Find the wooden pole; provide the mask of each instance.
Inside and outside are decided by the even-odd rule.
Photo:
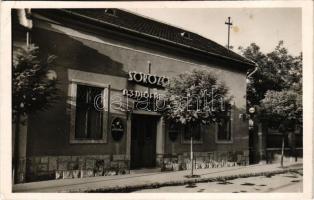
[[[29,31],[27,31],[26,34],[26,43],[27,47],[29,47],[30,41]]]
[[[148,74],[152,73],[151,72],[151,63],[152,62],[148,61]],[[150,98],[150,87],[147,87],[148,93]]]
[[[191,178],[193,175],[193,137],[191,134],[191,141],[190,139],[191,143],[190,148],[190,152],[191,166]]]
[[[285,141],[284,140],[285,138],[283,134],[282,144],[281,157],[281,167],[283,167],[283,162],[284,155]]]

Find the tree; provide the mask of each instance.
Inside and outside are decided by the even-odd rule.
[[[273,51],[269,53],[264,53],[260,51],[260,48],[257,44],[253,43],[249,46],[247,48],[239,47],[242,55],[247,58],[257,63],[258,68],[256,72],[249,79],[247,90],[247,100],[248,108],[253,106],[260,105],[262,99],[264,99],[265,95],[268,90],[281,91],[290,88],[294,85],[300,88],[299,84],[302,77],[302,53],[298,56],[294,56],[290,55],[287,49],[282,45],[284,45],[283,41],[280,41]]]
[[[295,130],[295,125],[302,125],[302,96],[295,91],[291,90],[284,90],[282,91],[267,91],[265,98],[261,102],[261,109],[262,107],[261,114],[266,118],[273,121],[275,123],[279,124],[279,131],[283,133],[282,143],[281,160],[281,166],[283,166],[283,162],[284,150],[285,146],[284,139],[287,132],[291,132]]]
[[[209,124],[219,122],[223,117],[226,112],[225,111],[226,106],[230,103],[232,97],[228,96],[228,89],[224,83],[218,80],[214,74],[203,70],[194,70],[191,72],[187,72],[180,74],[176,77],[172,78],[170,82],[166,87],[166,103],[167,107],[163,112],[163,116],[165,116],[166,120],[177,123],[181,125],[192,129],[199,124]],[[193,133],[190,134],[191,142],[191,175],[193,178]]]
[[[35,113],[35,112],[49,108],[54,101],[58,99],[56,84],[56,80],[48,77],[54,72],[50,70],[49,65],[55,60],[55,56],[50,55],[41,60],[39,57],[39,48],[33,44],[29,45],[23,46],[13,51],[12,81],[12,120],[15,124],[15,132],[14,165],[14,170],[17,174],[18,165],[19,139],[19,125],[24,122],[21,121],[21,117],[26,115]],[[17,181],[18,177],[15,173],[15,181]]]
[[[255,117],[256,121],[265,123],[278,129],[283,134],[282,147],[281,164],[283,161],[284,138],[287,133],[295,128],[296,124],[302,126],[302,53],[298,56],[292,56],[284,46],[284,42],[280,40],[278,44],[272,52],[266,54],[261,52],[260,48],[257,44],[253,43],[247,48],[239,48],[243,56],[256,62],[258,67],[257,71],[249,78],[247,90],[247,107],[249,108],[255,106],[260,108]]]

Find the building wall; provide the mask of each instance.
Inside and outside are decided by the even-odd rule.
[[[127,144],[127,131],[120,142],[114,142],[108,130],[107,143],[91,144],[70,144],[70,119],[71,107],[68,103],[69,97],[69,83],[72,78],[103,84],[110,84],[110,96],[112,101],[113,96],[122,96],[121,90],[125,88],[146,91],[146,87],[126,81],[128,71],[148,72],[147,62],[151,61],[151,74],[164,75],[170,78],[182,72],[197,69],[203,69],[213,72],[228,86],[233,99],[234,110],[232,115],[233,129],[233,143],[219,144],[215,142],[214,126],[205,131],[203,143],[194,145],[196,154],[203,157],[211,155],[218,160],[230,160],[235,163],[240,160],[247,162],[248,138],[247,122],[239,118],[239,113],[245,113],[246,75],[245,71],[236,70],[232,64],[224,65],[219,65],[215,62],[206,62],[195,59],[160,46],[147,43],[119,38],[115,35],[105,33],[101,36],[55,25],[34,21],[35,27],[32,31],[32,39],[40,48],[41,55],[52,54],[57,56],[55,67],[58,77],[58,87],[60,91],[60,100],[48,111],[29,116],[28,130],[27,153],[29,160],[29,171],[34,174],[50,172],[60,171],[58,177],[64,176],[69,177],[83,176],[91,172],[85,171],[78,176],[74,170],[72,175],[64,174],[64,169],[77,170],[81,169],[88,170],[93,169],[99,160],[104,160],[112,169],[118,167],[128,169],[129,152]],[[179,155],[184,160],[188,156],[189,144],[182,144],[180,139],[174,142],[170,141],[165,129],[164,144],[161,154],[171,154],[170,158],[158,162],[171,164],[173,156],[177,160]],[[125,119],[126,127],[128,117],[126,113],[111,109],[110,120],[117,115]],[[241,159],[236,155],[243,155]],[[164,92],[158,88],[159,93]],[[119,171],[118,173],[128,173]],[[108,170],[107,174],[112,173]]]

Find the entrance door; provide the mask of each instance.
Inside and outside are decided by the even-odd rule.
[[[153,116],[143,115],[133,115],[132,117],[131,150],[131,169],[155,167],[156,157],[156,139],[157,117]]]

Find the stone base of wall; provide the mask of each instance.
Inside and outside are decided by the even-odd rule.
[[[284,150],[284,161],[287,162],[287,161],[289,162],[302,161],[303,159],[303,148],[299,148],[294,151],[291,151],[293,150],[287,148],[287,149]],[[268,149],[266,152],[266,159],[267,163],[280,163],[281,161],[281,149],[279,148],[275,149]]]
[[[125,174],[129,173],[129,158],[124,155],[89,155],[87,156],[43,156],[31,157],[27,159],[26,176],[26,181],[33,181],[55,179],[75,178],[79,178],[97,176],[107,176],[112,175]]]
[[[80,178],[98,176],[107,176],[129,174],[130,158],[122,154],[120,155],[99,155],[77,156],[40,156],[27,158],[26,163],[26,182],[44,180],[57,179]],[[234,151],[232,152],[216,151],[214,152],[194,152],[194,163],[195,169],[215,168],[224,167],[229,167],[241,165],[249,165],[249,151]],[[189,151],[181,154],[156,155],[156,167],[160,167],[162,171],[175,171],[191,169],[190,155]]]
[[[194,165],[195,169],[217,168],[224,167],[229,167],[241,165],[249,165],[249,151],[242,151],[228,152],[216,151],[214,152],[194,152]],[[173,154],[169,155],[157,156],[157,163],[158,167],[161,167],[162,171],[171,171],[186,170],[191,169],[190,152],[186,152],[182,154]]]

